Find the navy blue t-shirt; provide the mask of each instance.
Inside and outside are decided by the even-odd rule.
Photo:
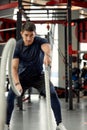
[[[27,79],[32,76],[36,76],[40,74],[41,74],[41,73],[43,69],[43,58],[44,54],[41,49],[41,45],[45,43],[48,43],[47,39],[36,36],[34,39],[34,41],[32,45],[26,46],[24,44],[23,40],[21,39],[17,42],[13,57],[14,58],[19,58],[19,65],[18,72],[20,77],[24,79],[28,78]]]

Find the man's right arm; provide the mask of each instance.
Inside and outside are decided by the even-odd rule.
[[[12,61],[12,75],[13,81],[17,90],[22,93],[23,91],[22,86],[21,86],[18,74],[18,73],[19,59],[18,58],[14,58]]]

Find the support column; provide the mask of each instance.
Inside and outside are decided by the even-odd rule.
[[[67,48],[67,27],[65,24],[64,31],[65,36],[64,34],[65,38],[64,37],[65,40],[65,101],[68,102],[68,61]]]
[[[17,13],[17,20],[16,29],[17,27],[16,32],[16,40],[19,40],[21,37],[20,33],[21,29],[22,21],[22,15],[21,11],[22,7],[22,0],[18,0],[18,7],[19,11]]]
[[[67,9],[68,13],[68,20],[67,18],[68,24],[68,46],[69,60],[69,109],[72,110],[73,108],[73,100],[72,87],[72,35],[71,22],[71,0],[68,0],[67,7],[68,11]]]

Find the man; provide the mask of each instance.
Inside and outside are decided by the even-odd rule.
[[[45,95],[45,87],[44,78],[43,67],[43,63],[47,66],[51,64],[51,59],[50,55],[51,53],[51,49],[50,45],[46,39],[36,36],[36,29],[35,25],[31,22],[27,21],[27,22],[23,24],[21,31],[21,33],[22,39],[19,40],[16,45],[13,57],[12,64],[12,75],[15,86],[17,89],[17,90],[21,92],[22,94],[23,95],[27,88],[28,89],[29,87],[33,87],[37,89],[40,93],[44,93]],[[66,130],[62,122],[61,111],[60,104],[58,98],[58,97],[54,88],[53,84],[50,82],[51,101],[51,105],[53,110],[57,125],[57,129],[55,130]],[[9,125],[10,123],[11,116],[14,108],[14,103],[15,95],[11,88],[8,93],[7,102],[7,115],[6,124]],[[43,57],[43,60],[40,58]],[[43,56],[40,55],[42,54]]]

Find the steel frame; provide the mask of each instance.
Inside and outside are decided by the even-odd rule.
[[[27,2],[30,3],[28,4],[35,6],[33,5],[38,6],[42,6],[40,7],[44,6],[42,7],[47,6],[52,6],[54,10],[53,2],[55,6],[56,5],[58,6],[62,5],[66,5],[67,7],[67,13],[68,17],[66,21],[66,19],[62,21],[63,20],[43,20],[33,21],[36,23],[48,23],[46,22],[51,23],[60,23],[61,25],[61,21],[63,23],[67,23],[65,22],[68,21],[68,40],[67,38],[68,44],[68,51],[69,55],[67,54],[65,54],[69,56],[69,69],[68,67],[69,71],[69,109],[71,110],[73,109],[73,105],[72,90],[72,56],[71,52],[72,48],[72,36],[71,21],[72,21],[71,18],[71,6],[77,6],[85,8],[87,8],[87,2],[83,1],[81,2],[74,0],[62,0],[58,2],[57,3],[57,0],[55,4],[55,0],[50,0],[50,1],[45,4],[47,5],[42,5],[34,3]],[[6,10],[6,9],[18,7],[19,9],[18,21],[16,22],[19,23],[17,22],[21,23],[21,18],[22,12],[20,11],[24,10],[22,11],[29,10],[45,10],[49,11],[47,10],[52,10],[52,8],[50,8],[44,9],[46,8],[40,9],[24,9],[23,4],[22,6],[22,1],[23,3],[27,3],[26,1],[22,0],[18,0],[18,2],[15,2],[3,5],[0,6],[0,10]],[[55,9],[55,11],[58,10],[63,11],[63,9]],[[22,26],[18,27],[19,30],[17,31],[19,34],[20,30],[20,27]],[[66,72],[66,76],[67,78],[67,74]],[[16,25],[19,26],[19,24]],[[19,39],[19,38],[20,37],[16,38]],[[26,4],[25,6],[27,6]],[[26,13],[25,15],[27,15]],[[57,17],[58,19],[58,16]]]

